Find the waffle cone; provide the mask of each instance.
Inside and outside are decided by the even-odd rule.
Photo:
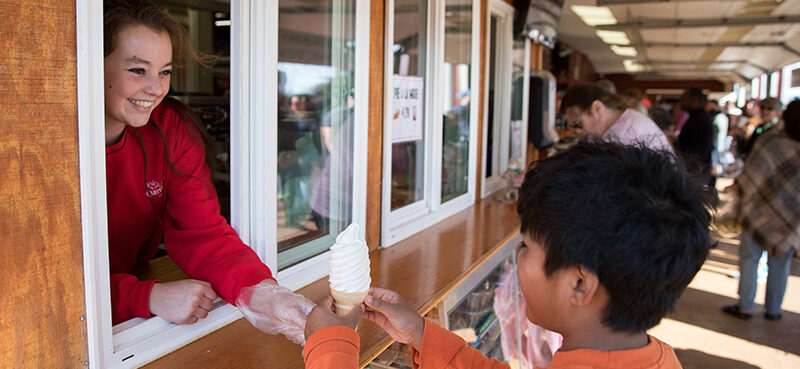
[[[368,293],[368,290],[357,292],[345,292],[331,289],[331,293],[334,299],[334,303],[336,307],[337,316],[344,316],[351,312],[356,307],[363,302]]]

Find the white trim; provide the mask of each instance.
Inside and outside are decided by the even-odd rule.
[[[249,103],[248,99],[250,86],[249,69],[249,47],[242,47],[250,44],[250,35],[248,31],[250,23],[249,18],[243,15],[250,14],[249,1],[235,0],[231,2],[231,58],[230,65],[231,97],[230,104],[231,108],[230,127],[231,137],[230,148],[231,162],[230,171],[231,225],[238,233],[244,243],[252,247],[249,227],[250,221],[248,214],[250,210],[249,182],[249,140],[249,126],[241,123],[250,121]]]
[[[255,1],[250,6],[249,13],[242,13],[243,18],[248,17],[249,27],[243,29],[243,33],[248,33],[247,44],[242,42],[242,64],[249,60],[248,70],[249,76],[241,75],[245,80],[253,82],[248,98],[243,99],[242,105],[248,103],[249,119],[241,122],[245,134],[240,137],[241,142],[248,142],[249,150],[244,152],[252,159],[249,163],[250,179],[250,205],[249,212],[251,245],[274,274],[278,270],[277,247],[277,204],[277,126],[278,96],[277,91],[278,79],[278,1],[265,2]],[[242,176],[243,181],[248,181],[247,176]]]
[[[81,218],[84,277],[84,290],[86,309],[88,360],[90,367],[103,367],[107,357],[113,355],[113,342],[111,329],[110,300],[110,276],[108,268],[108,251],[105,158],[104,100],[104,74],[96,72],[103,69],[103,3],[99,0],[76,0],[77,87]],[[74,320],[78,317],[67,317]]]
[[[329,260],[331,251],[327,251],[303,262],[293,266],[285,268],[277,273],[277,280],[280,285],[288,288],[294,291],[314,282],[324,277],[328,276],[330,269]]]
[[[353,175],[352,222],[360,225],[360,237],[364,240],[366,235],[367,179],[368,165],[369,111],[370,103],[369,99],[370,31],[370,0],[357,0],[356,4],[355,55],[355,79],[354,83],[355,91],[354,123],[353,152],[354,163],[353,168]]]
[[[384,103],[382,147],[383,154],[382,166],[381,213],[381,245],[387,245],[391,238],[391,216],[392,166],[391,118],[392,106],[392,81],[394,60],[393,56],[394,34],[394,0],[385,0],[384,20],[385,18],[384,31],[385,35],[384,42],[384,71],[383,76],[384,86],[383,97]],[[425,93],[426,102],[430,100],[429,94]],[[427,107],[431,104],[426,104],[426,109]],[[428,120],[425,114],[425,120]]]
[[[491,81],[487,78],[487,87],[484,92],[484,113],[481,119],[481,125],[483,132],[481,165],[482,169],[481,188],[481,197],[485,198],[491,194],[505,187],[505,180],[501,177],[507,168],[509,153],[509,141],[511,110],[511,84],[513,16],[514,8],[501,0],[490,0],[486,15],[487,29],[487,38],[485,75],[489,77],[492,67],[495,71],[494,90],[495,91],[493,117],[494,126],[493,131],[494,140],[492,150],[494,154],[492,166],[498,171],[493,175],[486,177],[486,159],[488,151],[489,89],[488,85]],[[496,40],[491,40],[491,20],[493,16],[497,19],[496,27]],[[491,50],[494,46],[496,60],[491,60]]]

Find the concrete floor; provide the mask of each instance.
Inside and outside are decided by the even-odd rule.
[[[800,369],[800,259],[794,259],[783,304],[783,318],[779,321],[767,321],[763,316],[765,285],[760,283],[756,300],[758,313],[748,322],[722,313],[721,308],[726,305],[735,304],[738,298],[738,237],[734,235],[725,237],[713,232],[720,245],[712,251],[704,266],[678,301],[675,311],[648,333],[673,346],[684,368],[688,369],[705,368],[747,369],[751,368]]]

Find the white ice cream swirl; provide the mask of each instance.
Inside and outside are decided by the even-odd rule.
[[[335,242],[331,248],[329,281],[331,289],[349,293],[365,291],[369,288],[371,282],[370,273],[370,263],[368,253],[369,251],[365,241],[358,238],[358,234],[359,228],[358,224],[353,223],[346,228],[343,232],[338,235]]]

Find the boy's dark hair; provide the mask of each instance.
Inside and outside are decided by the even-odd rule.
[[[675,301],[699,270],[707,256],[710,248],[709,230],[715,198],[700,182],[692,178],[670,153],[654,151],[643,147],[623,146],[618,144],[582,142],[568,150],[532,164],[521,187],[517,211],[521,221],[521,232],[526,232],[545,249],[545,274],[549,276],[559,269],[580,265],[591,269],[608,292],[610,299],[603,315],[603,324],[616,331],[638,333],[655,326],[674,306]]]

